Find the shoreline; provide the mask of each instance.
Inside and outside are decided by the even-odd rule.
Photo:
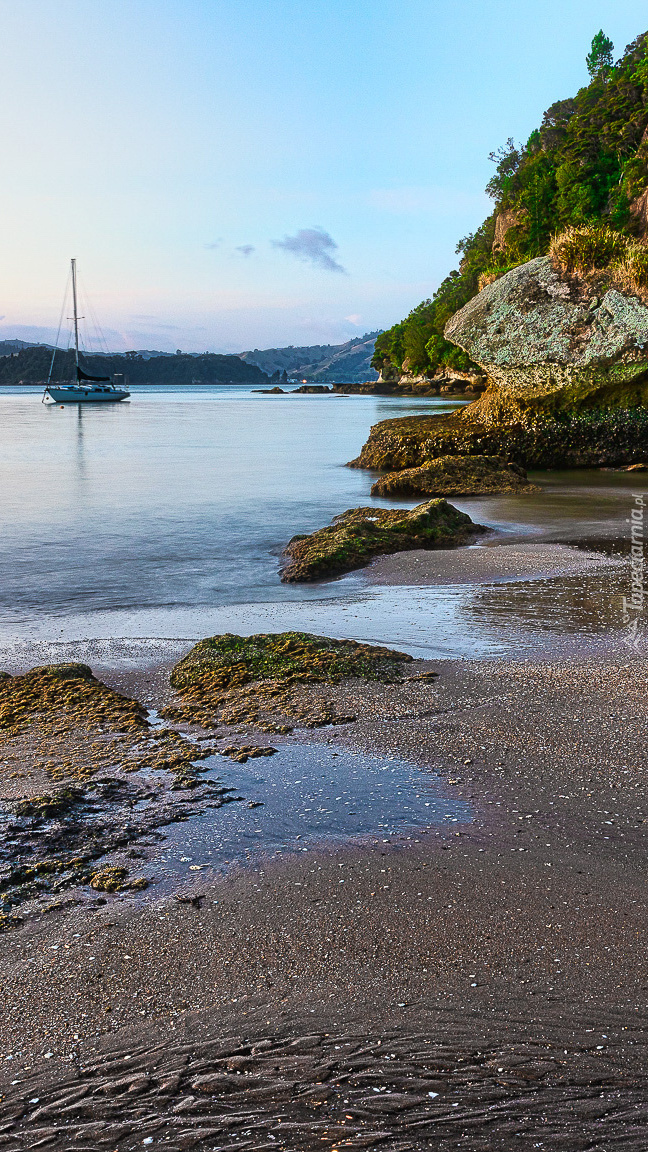
[[[0,976],[8,1007],[0,1024],[0,1077],[8,1148],[23,1149],[44,1138],[52,1148],[110,1146],[122,1152],[149,1138],[169,1148],[363,1147],[451,1149],[470,1132],[471,1151],[518,1147],[520,1136],[543,1147],[607,1150],[607,1138],[624,1134],[623,1148],[643,1150],[646,1078],[641,1055],[648,1050],[645,828],[648,823],[648,764],[644,748],[646,658],[607,633],[606,644],[587,634],[572,648],[437,659],[408,666],[408,676],[436,671],[439,677],[390,685],[349,681],[326,689],[338,713],[359,717],[351,723],[294,732],[298,740],[366,755],[395,756],[437,776],[474,811],[472,820],[392,838],[317,844],[190,875],[137,894],[117,893],[40,915],[1,937]],[[408,599],[418,585],[519,586],[542,581],[625,574],[626,560],[561,544],[527,542],[379,558],[361,576],[366,583]],[[172,698],[167,674],[193,640],[134,638],[49,642],[14,651],[14,670],[37,653],[88,660],[107,684],[154,709]],[[248,724],[231,729],[238,742],[269,740]],[[151,843],[137,866],[155,870],[156,846]]]
[[[160,670],[168,669],[203,637],[230,631],[241,635],[292,629],[405,648],[416,658],[431,659],[513,656],[517,649],[527,655],[535,647],[556,656],[576,631],[558,619],[551,644],[545,636],[533,635],[531,621],[522,621],[524,636],[508,636],[488,621],[482,629],[472,607],[480,588],[505,598],[507,585],[514,597],[522,586],[568,588],[571,580],[605,577],[630,584],[629,558],[588,546],[588,542],[509,541],[501,537],[458,548],[410,551],[375,557],[364,569],[321,583],[331,594],[320,598],[304,596],[303,600],[280,600],[226,605],[103,611],[56,616],[16,630],[13,638],[0,634],[0,667],[14,675],[38,664],[77,659],[89,663],[100,676],[151,671],[160,687]],[[458,618],[446,636],[449,614],[467,612],[473,615],[474,645],[467,644]],[[610,650],[599,629],[599,636],[587,635],[579,653]],[[611,626],[609,645],[620,643]],[[442,648],[436,645],[441,622]]]

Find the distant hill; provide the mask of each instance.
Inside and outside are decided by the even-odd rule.
[[[89,371],[99,374],[121,373],[127,376],[131,383],[265,383],[268,377],[286,374],[290,380],[316,382],[361,382],[377,380],[378,374],[370,365],[379,332],[371,332],[342,344],[277,348],[251,351],[230,355],[187,353],[172,353],[147,350],[107,354],[101,353],[83,354],[83,362]],[[17,340],[0,341],[0,384],[43,382],[47,378],[52,346]],[[73,363],[70,349],[57,353],[54,378],[58,380],[71,379]]]
[[[37,347],[44,348],[49,348],[51,353],[52,346],[44,344],[37,344],[32,342],[28,342],[17,339],[9,339],[7,340],[0,340],[0,356],[10,356],[24,349]]]
[[[103,375],[123,374],[131,384],[145,383],[170,384],[215,383],[266,384],[269,376],[254,364],[243,362],[239,356],[211,354],[196,355],[186,354],[156,354],[144,356],[137,353],[108,355],[83,355],[83,366],[90,374]],[[40,383],[46,381],[49,372],[52,349],[42,345],[23,348],[14,354],[5,354],[0,357],[0,385]],[[74,354],[70,350],[57,353],[52,379],[62,381],[72,379],[74,368]]]
[[[371,360],[374,353],[375,341],[380,332],[371,332],[340,345],[328,345],[276,348],[243,352],[239,357],[246,363],[256,365],[271,376],[285,371],[291,380],[306,380],[310,382],[328,382],[332,381],[349,382],[375,381],[378,375],[371,366]]]

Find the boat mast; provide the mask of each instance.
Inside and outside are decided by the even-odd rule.
[[[78,321],[77,290],[76,267],[76,259],[72,257],[71,262],[72,290],[73,298],[73,315],[75,342],[75,363],[77,370],[79,367],[79,344]]]

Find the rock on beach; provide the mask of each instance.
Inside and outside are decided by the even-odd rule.
[[[423,548],[451,547],[464,544],[487,529],[473,523],[468,515],[459,511],[441,498],[419,505],[411,510],[388,510],[371,507],[351,509],[334,518],[330,525],[309,535],[292,537],[283,554],[289,559],[280,576],[283,582],[304,582],[322,579],[366,566],[373,556]]]
[[[375,426],[352,467],[398,470],[414,469],[448,455],[473,456],[501,456],[526,468],[618,467],[644,461],[648,424],[648,308],[641,300],[602,283],[561,276],[547,256],[520,265],[485,287],[446,323],[445,338],[461,347],[486,373],[489,385],[480,398],[460,411],[445,415],[415,416],[383,421]]]
[[[463,349],[486,371],[491,386],[504,402],[546,410],[628,406],[648,400],[648,308],[640,300],[611,288],[604,290],[591,283],[567,279],[560,275],[547,255],[518,266],[482,290],[448,321],[444,335]]]

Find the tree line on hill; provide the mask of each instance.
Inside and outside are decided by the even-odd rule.
[[[269,376],[254,364],[245,362],[235,355],[204,354],[196,356],[188,354],[162,355],[145,358],[131,353],[127,356],[118,354],[110,355],[83,354],[82,363],[84,370],[93,375],[110,376],[121,374],[131,384],[190,384],[194,383],[213,384],[224,383],[247,384],[266,384]],[[0,385],[22,384],[38,384],[47,382],[53,351],[44,346],[22,348],[16,353],[0,357]],[[52,381],[63,382],[72,380],[74,376],[74,351],[67,350],[55,353]]]

